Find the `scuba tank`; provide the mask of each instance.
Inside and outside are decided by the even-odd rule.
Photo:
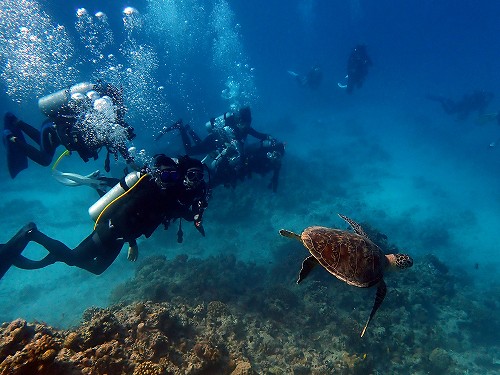
[[[94,84],[87,82],[81,82],[70,87],[45,96],[39,99],[38,106],[41,112],[48,117],[53,117],[59,115],[61,110],[64,110],[71,98],[75,94],[85,94],[89,91],[94,90]]]
[[[130,189],[140,180],[141,174],[140,172],[131,172],[96,202],[89,208],[88,212],[94,222],[97,222],[98,218],[105,208],[111,204],[112,202]]]
[[[201,161],[201,162],[207,166],[210,171],[215,172],[217,168],[217,165],[220,159],[221,155],[221,154],[215,151],[206,155]]]
[[[218,131],[224,127],[225,120],[226,116],[226,114],[225,114],[215,118],[211,118],[210,121],[206,122],[205,126],[208,132]]]

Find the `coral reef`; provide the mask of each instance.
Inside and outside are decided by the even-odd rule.
[[[499,370],[498,358],[492,358],[499,348],[491,328],[497,328],[498,294],[484,290],[484,294],[478,293],[468,278],[447,267],[433,254],[416,258],[414,268],[396,276],[387,275],[388,295],[363,339],[358,336],[369,313],[373,299],[373,289],[352,289],[319,268],[313,271],[307,281],[296,286],[295,281],[304,253],[299,244],[290,244],[285,251],[282,245],[274,245],[275,261],[265,265],[239,261],[231,255],[197,259],[182,255],[170,260],[160,256],[145,259],[138,267],[134,278],[113,291],[109,308],[90,308],[84,312],[81,325],[71,330],[59,330],[43,324],[17,320],[0,326],[0,374],[195,374],[240,375],[263,374],[374,374],[378,373],[447,374],[479,373],[492,375]],[[376,237],[385,250],[398,251],[379,233]]]

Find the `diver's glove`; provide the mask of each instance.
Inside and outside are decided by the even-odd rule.
[[[138,247],[137,243],[129,243],[129,247],[128,251],[127,258],[129,261],[134,262],[138,259]]]
[[[204,238],[205,236],[205,231],[202,222],[202,215],[200,214],[196,214],[194,217],[194,223],[195,227]]]

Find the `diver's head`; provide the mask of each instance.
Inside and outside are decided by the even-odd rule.
[[[237,124],[238,128],[242,129],[249,128],[251,125],[252,119],[251,110],[249,106],[245,106],[240,109],[238,113],[238,119]]]
[[[153,176],[156,182],[162,189],[166,189],[170,187],[175,186],[180,180],[180,174],[178,165],[175,160],[163,154],[155,155],[154,160]]]
[[[281,163],[281,159],[283,158],[285,151],[285,146],[283,142],[277,142],[279,143],[275,143],[272,147],[264,148],[268,150],[266,154],[267,159],[271,161],[273,164],[277,163]]]
[[[193,189],[199,186],[204,179],[204,167],[201,161],[196,159],[190,158],[189,156],[185,156],[179,159],[179,163],[182,169],[183,177],[183,184],[188,190]]]

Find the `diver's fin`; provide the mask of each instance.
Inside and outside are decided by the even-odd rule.
[[[343,84],[339,82],[337,84],[339,88],[346,89],[348,86],[347,82],[346,84]],[[344,77],[346,80],[347,81],[349,76],[348,74]]]
[[[0,280],[10,268],[25,248],[28,242],[27,234],[37,229],[36,225],[34,223],[30,222],[18,231],[8,242],[4,244],[0,244]]]
[[[26,142],[22,132],[16,125],[17,119],[12,113],[7,113],[4,118],[4,122],[3,141],[7,151],[7,159],[8,167],[11,178],[15,178],[17,174],[28,167],[28,159],[24,151],[15,145],[11,138],[15,137],[17,142]]]
[[[500,140],[500,138],[490,143],[489,146],[491,148],[496,147]]]
[[[3,254],[7,251],[6,246],[6,244],[0,244],[0,280],[10,268],[12,265],[12,261],[10,261],[9,257],[5,255],[5,260]]]

